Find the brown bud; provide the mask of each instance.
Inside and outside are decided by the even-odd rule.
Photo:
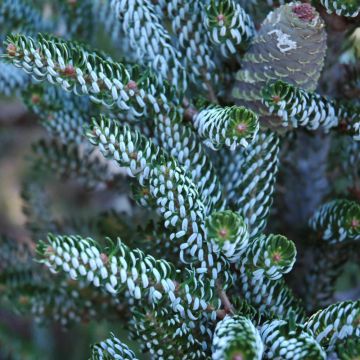
[[[219,236],[223,238],[225,238],[227,236],[228,232],[226,228],[223,228],[219,230]]]
[[[50,255],[50,254],[54,254],[54,248],[52,246],[48,246],[46,250],[46,253]]]
[[[101,259],[104,264],[107,264],[109,259],[108,260],[108,256],[104,253],[101,253],[100,256]]]
[[[17,49],[15,45],[11,43],[9,45],[8,43],[7,50],[7,54],[10,56],[15,56],[16,54]]]
[[[130,158],[136,160],[138,155],[137,152],[131,152],[129,155]]]
[[[309,4],[305,3],[303,4],[297,5],[292,8],[293,13],[300,19],[306,21],[312,21],[316,16],[316,14],[315,9]]]
[[[63,71],[62,70],[63,75],[71,77],[74,77],[76,73],[75,68],[71,65],[67,65]]]
[[[276,104],[281,100],[281,97],[277,95],[276,95],[272,97],[273,102]]]
[[[31,98],[31,102],[34,104],[38,104],[39,103],[41,99],[39,95],[40,94],[33,94]]]
[[[360,226],[360,221],[358,219],[354,218],[351,220],[351,227],[356,228]]]
[[[217,17],[217,20],[219,23],[224,21],[225,20],[225,16],[223,14],[219,14]]]
[[[281,261],[282,257],[280,253],[279,252],[275,252],[272,257],[273,261],[277,263]]]
[[[237,353],[235,354],[233,354],[232,359],[233,360],[242,360],[244,359],[242,355],[243,354]]]
[[[246,131],[247,127],[248,126],[244,123],[241,123],[237,125],[236,129],[238,133],[242,133]]]
[[[131,80],[130,80],[127,85],[126,88],[130,90],[137,90],[137,85],[135,81]]]

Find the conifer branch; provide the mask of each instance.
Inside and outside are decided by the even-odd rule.
[[[340,360],[350,360],[355,359],[360,356],[360,339],[357,337],[350,337],[343,341],[338,343],[336,347],[336,353]]]
[[[156,135],[161,147],[177,160],[178,164],[184,167],[194,183],[196,183],[201,197],[207,209],[208,214],[213,209],[221,209],[225,207],[225,203],[222,193],[222,186],[210,159],[203,146],[190,127],[182,123],[182,112],[178,107],[165,114],[160,114],[155,120],[156,128],[155,126]]]
[[[217,324],[214,335],[212,346],[212,358],[213,360],[229,358],[234,359],[250,358],[259,360],[262,358],[263,350],[263,345],[258,331],[248,318],[241,316],[227,316]]]
[[[233,0],[211,0],[211,1],[206,10],[205,24],[212,42],[217,45],[220,45],[220,51],[225,58],[235,54],[238,51],[239,45],[245,47],[249,41],[255,34],[255,27],[252,20],[248,14],[247,15],[241,6]]]
[[[93,239],[76,236],[59,236],[49,235],[46,243],[41,241],[37,247],[40,262],[45,264],[53,272],[64,271],[73,280],[84,280],[98,287],[102,288],[111,294],[117,294],[121,291],[127,291],[132,298],[138,300],[142,299],[151,304],[163,304],[162,300],[166,299],[170,309],[185,319],[196,320],[202,311],[209,311],[212,317],[216,319],[216,310],[220,307],[220,303],[211,287],[209,282],[203,282],[196,279],[196,274],[190,270],[186,272],[185,281],[179,281],[180,274],[175,269],[173,265],[164,260],[157,260],[138,249],[131,250],[118,239],[116,244],[105,253],[100,251]]]
[[[227,211],[217,212],[213,212],[206,221],[206,231],[208,239],[214,244],[214,252],[221,251],[230,262],[237,262],[247,249],[249,241],[249,236],[245,222],[240,215],[228,210]]]
[[[360,314],[360,305],[359,301],[346,301],[331,305],[313,314],[305,323],[305,328],[313,332],[316,339],[325,349],[332,349],[336,343],[345,339],[351,336],[360,336],[360,324],[359,320]]]
[[[241,107],[227,107],[223,108],[219,106],[215,106],[201,110],[194,118],[194,126],[198,133],[204,140],[205,144],[214,150],[216,150],[223,146],[227,146],[232,152],[240,145],[246,147],[254,138],[259,128],[257,117],[253,112]]]
[[[174,96],[173,90],[165,83],[161,86],[157,79],[148,72],[140,73],[139,68],[135,66],[130,69],[119,63],[114,62],[100,53],[88,51],[76,43],[45,36],[40,34],[36,41],[29,37],[21,35],[10,35],[4,44],[7,50],[6,59],[33,76],[38,81],[46,80],[61,87],[66,91],[70,91],[77,95],[88,95],[93,102],[104,105],[109,108],[116,107],[122,111],[129,111],[135,116],[141,116],[148,112],[159,113],[160,107],[167,109]]]
[[[167,9],[167,15],[171,22],[172,33],[178,37],[178,46],[184,58],[184,66],[186,70],[187,76],[196,87],[208,93],[211,101],[216,103],[217,99],[213,87],[219,82],[219,70],[214,58],[214,54],[207,31],[205,27],[205,18],[206,14],[205,5],[202,1],[197,0],[193,1],[183,0],[172,0],[167,2],[166,11]]]
[[[321,206],[310,220],[309,225],[315,232],[319,233],[322,239],[330,244],[346,243],[358,241],[360,240],[360,206],[356,201],[340,200],[335,200]]]
[[[122,342],[117,338],[112,333],[109,338],[105,340],[93,345],[91,350],[92,352],[90,360],[118,359],[131,360],[136,360],[135,354],[127,345]]]
[[[310,330],[305,330],[303,326],[284,321],[285,320],[275,320],[264,324],[263,324],[260,331],[261,337],[265,347],[265,356],[270,359],[277,359],[277,358],[298,360],[303,359],[310,359],[325,360],[327,357],[325,351],[314,338]]]
[[[126,2],[119,0],[112,0],[111,4],[118,17],[121,22],[122,28],[130,39],[130,44],[137,53],[137,58],[141,61],[148,60],[154,71],[158,74],[158,78],[161,84],[163,79],[168,79],[171,84],[175,86],[180,85],[180,88],[186,89],[186,82],[185,73],[180,60],[180,55],[176,49],[172,46],[170,37],[166,30],[159,21],[154,8],[150,1],[146,0],[134,0]],[[132,24],[136,24],[135,28]]]
[[[310,93],[280,81],[266,85],[262,93],[263,97],[263,103],[267,106],[269,113],[279,116],[282,121],[282,125],[285,127],[291,126],[296,128],[300,126],[310,130],[315,130],[320,127],[326,130],[337,128],[354,136],[354,139],[359,139],[359,110],[355,107],[348,109],[343,105],[337,104],[331,100],[314,93]]]
[[[253,269],[253,278],[256,279],[261,278],[263,275],[271,280],[275,280],[281,278],[283,274],[290,272],[295,262],[296,254],[296,249],[294,243],[283,236],[270,234],[269,236],[262,235],[254,239],[248,246],[244,257],[241,261],[244,267],[248,267]]]
[[[175,314],[166,307],[158,307],[155,309],[138,309],[134,310],[134,317],[130,324],[131,332],[133,337],[142,340],[142,347],[143,351],[149,351],[153,358],[160,358],[162,357],[175,360],[178,357],[187,360],[198,360],[208,357],[209,349],[208,343],[212,335],[208,331],[204,325],[200,326],[194,322],[184,322],[182,318],[177,314]],[[172,341],[169,341],[169,334],[171,334]]]
[[[228,152],[222,160],[221,173],[223,174],[221,178],[224,185],[227,196],[229,202],[234,204],[235,208],[244,219],[247,225],[251,238],[254,238],[264,230],[273,200],[272,199],[278,168],[279,139],[275,133],[259,131],[252,142],[246,149],[241,149],[235,154]]]
[[[105,156],[113,158],[118,162],[120,166],[125,167],[129,175],[137,178],[140,186],[145,187],[144,191],[154,199],[158,211],[163,217],[165,227],[171,229],[170,239],[179,244],[180,250],[180,258],[182,262],[195,262],[199,268],[200,274],[208,266],[213,269],[211,277],[216,280],[220,269],[223,269],[223,261],[214,254],[211,244],[206,241],[204,230],[204,224],[206,212],[206,208],[200,197],[198,189],[182,168],[178,167],[177,163],[169,158],[167,154],[136,132],[131,132],[128,127],[121,127],[102,118],[100,124],[93,122],[92,130],[88,132],[88,137],[93,144],[98,146]]]
[[[359,300],[332,304],[333,297],[338,299],[335,283],[347,262],[358,260],[360,179],[359,153],[360,125],[356,66],[351,63],[358,58],[358,31],[353,31],[343,50],[335,51],[346,34],[340,31],[355,24],[359,8],[355,0],[314,1],[320,13],[307,1],[259,0],[63,0],[28,3],[24,0],[0,0],[0,41],[5,43],[0,50],[0,94],[7,96],[18,95],[47,131],[46,137],[33,145],[30,161],[22,191],[29,246],[0,235],[0,303],[43,324],[56,323],[65,328],[90,321],[121,322],[127,332],[152,359],[187,360],[222,359],[323,359],[334,357],[348,359],[359,354]],[[91,359],[136,359],[136,354],[110,331],[109,338],[91,346]],[[17,166],[6,158],[7,144],[18,135],[16,131],[0,131],[2,165]],[[77,180],[81,185],[62,184],[60,189],[49,183],[49,198],[44,186],[50,172],[63,179]],[[69,189],[80,201],[71,201],[71,210],[65,204],[68,194],[57,204],[51,204]],[[336,74],[329,87],[328,74]],[[327,16],[321,3],[328,12],[343,16]],[[2,220],[18,223],[7,215]],[[318,94],[330,94],[336,101]],[[324,77],[318,82],[325,63]],[[343,69],[354,68],[350,75]],[[345,200],[334,200],[333,194]],[[311,316],[305,314],[321,309]],[[89,46],[75,41],[84,40]]]
[[[351,17],[356,17],[360,12],[360,6],[355,2],[357,1],[339,0],[319,0],[322,6],[323,5],[324,6],[329,14],[334,13],[335,13],[340,16]]]

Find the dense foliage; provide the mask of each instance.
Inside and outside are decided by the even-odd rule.
[[[0,237],[0,300],[23,314],[31,314],[45,326],[55,322],[67,329],[77,323],[100,319],[125,326],[129,336],[153,359],[357,359],[360,352],[360,302],[351,296],[337,303],[336,284],[348,262],[359,262],[360,222],[360,38],[359,3],[355,0],[322,0],[310,2],[218,0],[58,0],[44,4],[22,0],[0,0],[1,43],[0,91],[3,96],[17,96],[37,118],[48,134],[33,145],[22,193],[30,238],[18,243],[9,233]],[[49,193],[56,193],[57,179],[74,183],[96,199],[86,217],[58,214]],[[108,338],[91,346],[91,359],[135,359],[142,355],[118,338],[114,327]],[[16,346],[6,351],[6,339],[2,351],[11,358],[18,356]],[[116,202],[127,201],[127,213],[119,212]],[[104,192],[111,201],[105,206],[99,198]],[[338,51],[339,37],[345,45]]]

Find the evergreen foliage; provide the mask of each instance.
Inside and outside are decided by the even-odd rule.
[[[92,354],[91,359],[95,360],[100,359],[123,359],[129,360],[136,359],[134,353],[129,349],[127,345],[123,343],[112,334],[111,333],[111,337],[103,341],[98,344],[95,344],[92,348]]]
[[[359,131],[360,127],[359,120],[360,109],[356,108],[348,108],[344,105],[337,104],[334,102],[314,93],[308,93],[303,90],[290,85],[281,81],[278,81],[274,83],[270,83],[268,87],[264,87],[263,92],[263,102],[267,107],[270,113],[279,116],[282,121],[282,126],[286,127],[288,126],[297,127],[302,126],[310,130],[315,130],[321,127],[327,130],[334,128],[340,128],[341,132],[346,132],[354,136],[355,141],[360,139]]]
[[[321,4],[325,7],[328,13],[332,13],[334,12],[338,15],[349,17],[356,17],[359,13],[360,11],[358,5],[356,1],[350,0],[320,0]]]
[[[352,0],[302,2],[214,0],[58,0],[44,4],[23,0],[0,0],[0,95],[6,97],[17,95],[47,133],[32,146],[21,194],[28,233],[21,243],[13,235],[0,235],[0,302],[47,325],[56,322],[66,329],[80,322],[106,320],[111,326],[109,337],[90,346],[91,359],[135,359],[143,357],[115,336],[117,323],[124,325],[128,334],[151,359],[259,360],[264,359],[355,359],[360,353],[360,302],[354,299],[335,302],[336,283],[349,261],[358,261],[360,238],[360,111],[358,81],[341,79],[347,94],[333,94],[319,81],[324,64],[327,45],[334,64],[340,56],[331,54],[334,39],[327,39],[325,22],[337,16],[355,33],[360,5]],[[85,217],[70,205],[65,215],[52,203],[68,201],[74,190],[92,199]],[[301,157],[299,147],[311,153],[319,151],[319,156]],[[117,207],[122,201],[129,207],[125,214]],[[357,46],[356,35],[348,44],[352,50]],[[322,18],[323,9],[333,15]],[[16,356],[5,348],[3,353]]]

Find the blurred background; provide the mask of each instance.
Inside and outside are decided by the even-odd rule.
[[[2,97],[0,99],[0,232],[18,242],[30,242],[31,235],[26,226],[26,218],[23,212],[24,201],[21,195],[23,181],[28,176],[29,168],[29,159],[31,152],[31,144],[35,142],[46,135],[45,130],[40,126],[36,117],[27,111],[23,103],[15,97]],[[89,345],[107,337],[110,331],[116,331],[120,337],[127,338],[123,335],[122,323],[99,321],[76,325],[66,330],[59,325],[49,324],[42,326],[35,321],[32,317],[25,314],[16,314],[16,310],[7,304],[0,301],[0,359],[87,359],[89,355]],[[92,213],[91,202],[95,196],[99,208],[110,206],[122,210],[128,207],[126,199],[116,198],[115,204],[107,194],[99,192],[96,194],[85,191],[75,184],[68,183],[67,185],[54,178],[47,184],[56,200],[52,205],[58,213],[83,215],[88,215]],[[0,285],[0,299],[2,289]],[[49,191],[48,187],[44,192]]]

